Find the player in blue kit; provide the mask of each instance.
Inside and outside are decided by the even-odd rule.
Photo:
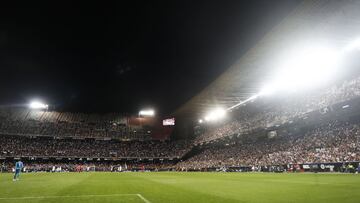
[[[23,167],[24,166],[22,161],[20,160],[16,162],[15,165],[15,174],[13,180],[14,181],[20,180],[19,179],[19,178],[21,171]]]

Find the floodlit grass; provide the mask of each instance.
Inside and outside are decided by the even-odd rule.
[[[0,203],[16,203],[21,202],[36,203],[40,202],[53,203],[73,202],[110,203],[180,203],[203,202],[207,203],[222,202],[270,202],[279,203],[283,202],[330,203],[347,202],[356,203],[360,202],[360,175],[350,174],[281,174],[259,173],[174,173],[161,172],[157,173],[43,173],[21,174],[21,181],[12,182],[12,174],[0,174]]]

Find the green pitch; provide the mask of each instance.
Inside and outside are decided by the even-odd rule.
[[[288,174],[234,173],[170,173],[161,172],[157,173],[43,173],[21,174],[21,181],[12,182],[12,174],[0,174],[0,203],[18,203],[22,202],[31,203],[45,202],[50,203],[81,202],[94,203],[185,203],[244,202],[271,202],[276,203],[287,202],[315,203],[332,202],[350,203],[360,202],[360,175],[348,174]]]

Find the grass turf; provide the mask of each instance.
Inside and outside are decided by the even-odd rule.
[[[179,203],[204,202],[208,203],[221,202],[272,202],[276,203],[287,202],[304,202],[308,203],[315,202],[334,202],[351,203],[360,202],[360,175],[348,174],[281,174],[259,173],[176,173],[161,172],[157,173],[43,173],[21,174],[21,181],[12,182],[12,174],[0,174],[0,203],[16,203],[21,202],[36,203],[40,202],[59,203],[67,202],[106,203]]]

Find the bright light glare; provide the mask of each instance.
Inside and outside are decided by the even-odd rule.
[[[357,39],[348,44],[344,49],[344,51],[351,52],[349,51],[360,50],[360,38]]]
[[[226,110],[225,110],[221,108],[218,108],[212,111],[208,114],[206,115],[205,120],[208,121],[212,121],[220,119],[224,117],[225,117],[226,114]]]
[[[283,90],[290,91],[295,91],[304,88],[314,87],[325,83],[332,79],[340,68],[348,51],[360,51],[360,38],[357,38],[343,48],[337,51],[333,49],[324,47],[301,48],[297,47],[291,51],[287,51],[286,56],[282,57],[278,72],[275,73],[273,81],[269,83],[256,94],[243,101],[240,102],[226,109],[230,110],[253,100],[259,96],[263,96],[272,94],[275,92]],[[211,117],[205,117],[206,122]]]
[[[295,91],[303,88],[314,87],[318,85],[322,84],[326,82],[333,77],[336,73],[337,68],[340,62],[341,54],[331,49],[327,48],[310,48],[297,51],[293,51],[288,57],[287,59],[283,59],[283,63],[280,67],[274,78],[275,79],[270,85],[267,89],[262,90],[262,94],[267,94],[276,91],[280,90]]]
[[[155,111],[153,110],[141,110],[139,113],[140,116],[154,116],[155,115]]]
[[[29,107],[32,109],[47,109],[48,107],[48,105],[38,101],[34,101],[30,103]]]
[[[259,96],[270,95],[274,93],[275,91],[275,87],[273,87],[269,85],[270,86],[267,86],[261,89],[259,93],[258,94]]]
[[[198,122],[200,123],[203,123],[203,120],[201,119],[200,118]]]

